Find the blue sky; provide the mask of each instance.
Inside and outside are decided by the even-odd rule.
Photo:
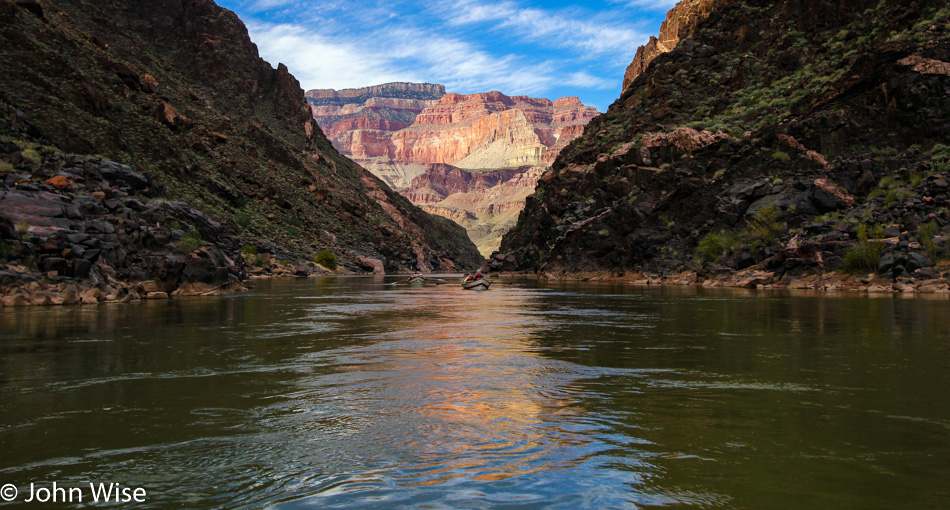
[[[446,0],[439,2],[408,0],[323,1],[275,0],[216,0],[219,5],[235,12],[244,21],[263,58],[275,66],[282,61],[307,90],[317,88],[354,88],[396,81],[443,83],[448,91],[466,94],[494,90],[507,94],[551,98],[574,96],[602,111],[619,96],[624,70],[633,58],[637,47],[658,33],[660,24],[677,0],[608,0],[583,2],[520,0]]]

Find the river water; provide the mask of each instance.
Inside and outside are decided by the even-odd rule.
[[[396,277],[262,281],[257,289],[242,295],[86,307],[10,309],[0,311],[0,482],[19,488],[14,508],[30,496],[30,487],[81,487],[82,506],[92,501],[88,483],[114,483],[146,490],[144,508],[312,507],[317,508],[625,508],[664,506],[715,508],[949,508],[950,499],[950,300],[848,297],[683,288],[641,288],[620,284],[517,282],[482,292],[463,291],[456,283],[418,288],[386,285]]]

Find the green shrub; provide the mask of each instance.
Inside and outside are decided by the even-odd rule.
[[[771,158],[778,161],[786,162],[790,160],[790,157],[788,153],[782,151],[779,151],[772,153]]]
[[[192,252],[204,246],[205,244],[197,228],[192,228],[182,239],[178,241],[177,246],[184,251],[188,253]]]
[[[919,229],[920,243],[930,261],[935,264],[938,262],[939,257],[938,248],[936,244],[935,237],[938,232],[938,226],[936,222],[932,221],[920,226]]]
[[[14,171],[14,167],[12,164],[8,163],[0,163],[0,173],[10,173]]]
[[[336,269],[337,265],[336,260],[336,256],[328,250],[324,249],[319,252],[315,258],[315,262],[320,265],[329,269]]]
[[[258,254],[258,250],[256,246],[248,245],[243,247],[242,248],[242,252],[243,254],[252,255],[256,255]]]
[[[250,214],[246,212],[241,212],[236,215],[235,220],[236,222],[241,228],[246,229],[250,227],[252,222],[252,218]]]
[[[851,274],[876,272],[885,247],[879,240],[883,238],[883,228],[880,226],[876,226],[869,231],[865,225],[859,225],[857,229],[858,244],[849,248],[843,259],[841,269],[845,272]]]
[[[781,213],[780,209],[772,205],[766,205],[758,210],[753,217],[751,221],[748,221],[749,227],[746,235],[752,239],[757,239],[763,242],[765,246],[770,246],[778,239],[779,235],[785,228],[785,224],[777,221]]]
[[[39,152],[31,148],[29,148],[22,151],[21,154],[23,160],[29,163],[34,166],[39,166],[42,162],[42,158]]]
[[[694,253],[695,257],[699,260],[705,262],[713,262],[717,261],[737,247],[741,241],[738,235],[721,232],[710,232],[700,240]]]
[[[897,201],[897,192],[895,191],[889,191],[885,197],[883,204],[884,205],[886,206],[896,201]]]

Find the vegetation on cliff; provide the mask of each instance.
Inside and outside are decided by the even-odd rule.
[[[606,113],[590,122],[583,136],[569,145],[541,181],[515,228],[503,240],[501,250],[509,255],[504,268],[538,270],[551,274],[699,271],[703,273],[754,266],[786,277],[829,270],[874,271],[891,276],[906,275],[945,256],[943,245],[950,214],[946,139],[950,139],[950,14],[945,2],[884,0],[843,2],[745,0],[717,3],[671,51],[655,56]],[[887,255],[862,253],[880,250],[907,264],[896,264]]]

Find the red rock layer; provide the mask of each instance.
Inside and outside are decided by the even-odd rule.
[[[328,137],[332,137],[348,131],[363,130],[380,130],[394,132],[406,128],[410,124],[378,118],[357,117],[353,118],[344,119],[339,122],[331,124],[324,132]]]
[[[495,91],[486,93],[465,95],[448,93],[437,103],[418,114],[414,125],[393,135],[394,159],[409,163],[456,163],[493,143],[501,141],[513,147],[538,149],[527,153],[526,160],[511,165],[497,164],[488,167],[516,166],[520,164],[540,164],[546,159],[552,161],[557,155],[548,149],[558,143],[563,134],[574,138],[583,132],[583,126],[599,113],[593,108],[583,105],[577,97],[561,98],[554,102],[546,99],[523,96],[510,97]],[[561,130],[566,126],[580,126],[580,129]]]

